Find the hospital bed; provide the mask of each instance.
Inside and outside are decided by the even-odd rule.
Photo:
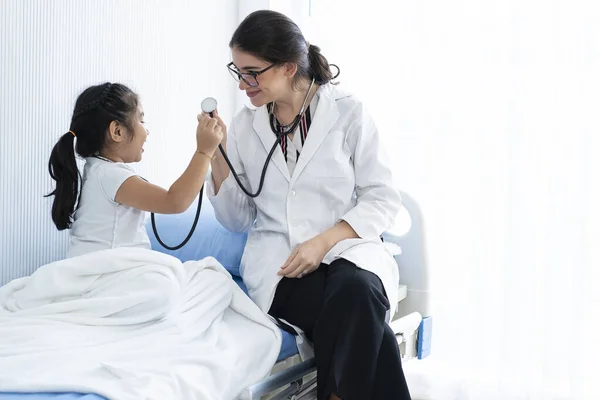
[[[404,362],[414,359],[422,359],[429,355],[431,348],[432,319],[429,310],[429,287],[423,218],[417,203],[408,194],[403,193],[403,208],[400,220],[402,233],[397,234],[385,233],[383,237],[385,243],[395,255],[400,274],[398,306],[397,312],[391,318],[390,325],[395,333]],[[245,389],[240,398],[245,400],[268,399],[312,399],[316,390],[316,369],[314,359],[302,360],[296,345],[296,337],[282,329],[282,344],[278,359],[269,376]],[[226,230],[216,221],[210,201],[203,201],[202,213],[195,232],[187,245],[176,251],[165,250],[158,244],[148,223],[148,230],[153,249],[175,256],[182,261],[197,260],[209,256],[215,257],[230,273],[235,282],[246,292],[246,289],[240,276],[239,267],[247,235],[243,233],[233,233]],[[179,243],[186,236],[195,214],[195,206],[183,214],[155,217],[161,239],[168,244]],[[94,394],[74,393],[0,393],[0,400],[106,400],[102,397]]]

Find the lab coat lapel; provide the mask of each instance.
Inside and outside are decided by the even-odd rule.
[[[276,139],[275,133],[271,130],[267,108],[266,105],[257,109],[254,114],[253,124],[253,128],[255,132],[259,137],[268,154],[270,151]],[[271,162],[275,164],[280,171],[289,182],[291,178],[281,147],[274,150]]]
[[[316,110],[313,117],[307,136],[306,140],[303,146],[297,163],[294,169],[291,181],[291,185],[295,182],[306,166],[311,160],[327,136],[331,129],[339,118],[339,114],[336,103],[336,99],[331,92],[331,88],[327,84],[319,94],[320,95]]]

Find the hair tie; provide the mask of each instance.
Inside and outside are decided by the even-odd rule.
[[[74,136],[72,137],[76,137],[76,135],[73,131],[69,130],[68,133],[70,133]]]

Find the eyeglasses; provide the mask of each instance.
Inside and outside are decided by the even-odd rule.
[[[275,64],[271,64],[271,65],[259,71],[252,71],[245,73],[240,72],[234,64],[233,61],[226,65],[228,69],[233,78],[237,81],[243,80],[247,84],[251,87],[257,87],[259,84],[257,78],[260,75],[275,66]]]

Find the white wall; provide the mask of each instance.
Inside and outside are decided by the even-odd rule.
[[[51,149],[57,139],[68,130],[71,114],[76,97],[86,86],[107,81],[118,81],[129,85],[141,95],[146,114],[147,125],[151,132],[146,148],[144,159],[138,166],[141,174],[152,182],[168,187],[186,167],[195,145],[195,123],[201,100],[208,95],[219,99],[221,114],[229,121],[235,109],[235,84],[225,67],[230,58],[228,42],[238,22],[238,1],[134,0],[62,0],[58,1],[34,0],[0,0],[0,284],[30,273],[39,266],[64,256],[67,244],[67,233],[57,231],[52,223],[50,214],[51,200],[42,196],[52,190],[52,181],[47,171],[47,164]]]

